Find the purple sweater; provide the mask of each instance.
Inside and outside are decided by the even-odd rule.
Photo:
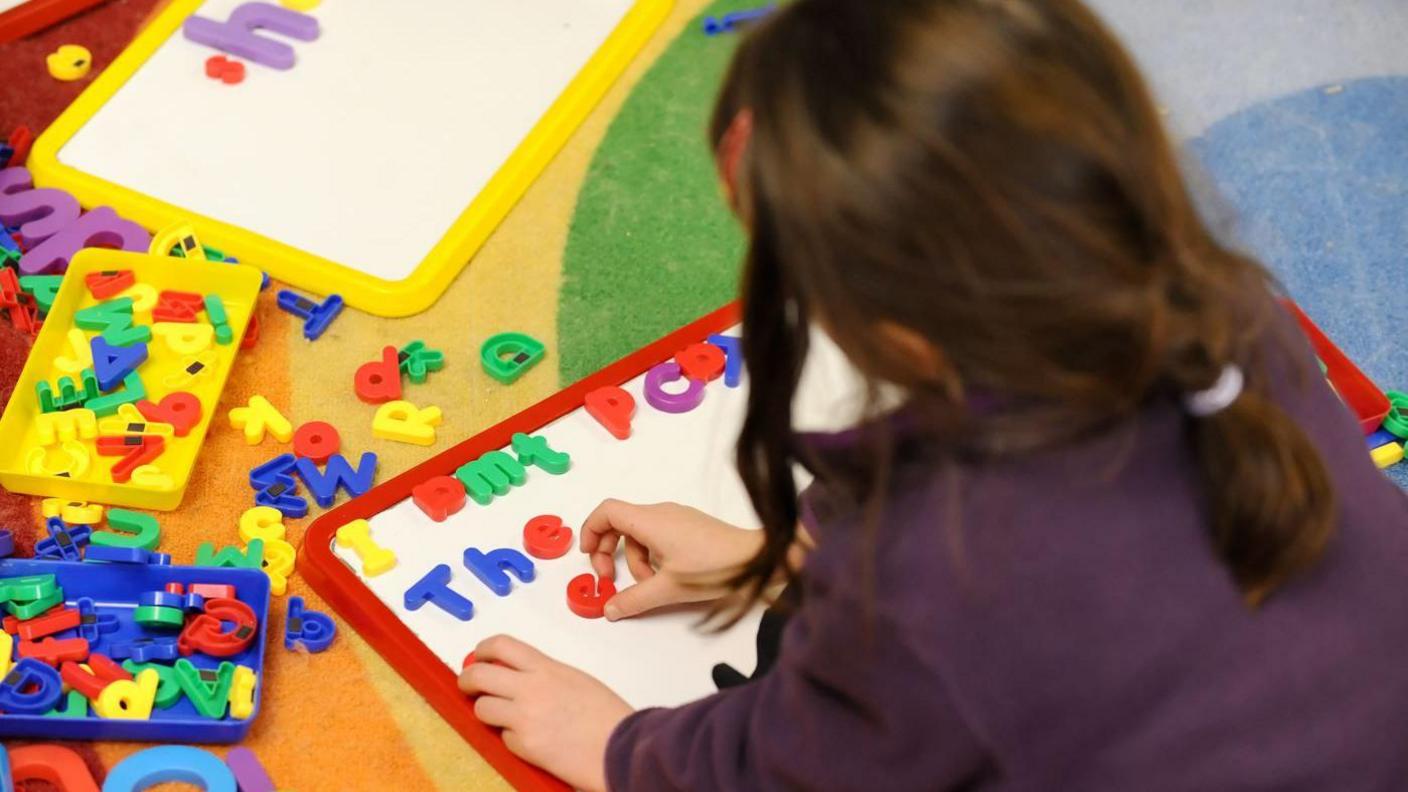
[[[1363,437],[1333,393],[1315,377],[1306,387],[1277,383],[1278,399],[1317,444],[1334,478],[1340,505],[1338,532],[1318,568],[1274,594],[1261,611],[1249,611],[1210,547],[1198,478],[1177,403],[1154,404],[1118,431],[1077,446],[946,475],[936,470],[908,470],[880,528],[873,600],[861,585],[857,516],[805,510],[818,547],[806,564],[803,605],[788,624],[776,668],[759,679],[680,708],[638,711],[615,729],[607,750],[607,774],[611,790],[1106,790],[1150,792],[1408,790],[1408,498],[1371,465]]]

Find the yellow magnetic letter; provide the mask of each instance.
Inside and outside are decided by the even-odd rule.
[[[239,535],[242,541],[247,543],[253,539],[258,538],[266,541],[283,540],[286,534],[286,529],[282,521],[282,514],[276,508],[265,506],[257,506],[245,511],[241,516],[239,522]]]
[[[99,427],[96,415],[92,410],[79,408],[60,412],[44,413],[37,415],[34,420],[40,444],[46,446],[62,441],[74,441],[97,437]]]
[[[96,425],[103,435],[127,435],[160,436],[169,441],[174,435],[174,428],[171,424],[148,421],[133,404],[122,404],[118,406],[116,416],[101,419]]]
[[[264,397],[256,395],[250,398],[247,407],[232,408],[229,413],[230,424],[234,428],[243,430],[246,442],[250,445],[256,445],[263,441],[266,431],[270,433],[280,442],[288,442],[292,439],[293,428],[290,422]]]
[[[379,406],[372,423],[374,437],[421,445],[433,445],[436,435],[434,428],[442,423],[442,413],[438,407],[432,406],[422,409],[407,401],[392,401]]]
[[[335,535],[338,543],[346,546],[358,555],[363,565],[363,573],[368,577],[374,577],[387,571],[396,565],[397,559],[394,553],[378,545],[370,536],[370,525],[365,519],[359,519],[348,523],[338,529]]]
[[[56,450],[58,455],[52,455],[44,448],[31,448],[26,459],[27,469],[31,474],[73,478],[81,478],[89,468],[91,461],[87,446],[78,440],[64,441]]]
[[[45,518],[58,517],[68,524],[94,525],[102,521],[104,512],[104,506],[97,504],[89,504],[85,502],[67,500],[59,498],[47,498],[42,501],[42,513]]]
[[[102,717],[112,719],[146,720],[150,717],[159,683],[159,673],[151,668],[139,672],[134,681],[124,680],[117,680],[107,684],[93,704],[93,709]]]
[[[174,480],[170,475],[163,472],[159,466],[152,464],[145,464],[137,467],[132,473],[130,481],[133,485],[144,488],[159,490],[169,490],[175,487]]]
[[[120,297],[130,297],[133,301],[133,315],[148,313],[156,306],[159,298],[156,289],[148,283],[135,283],[117,296]]]
[[[90,342],[82,329],[74,328],[69,330],[67,337],[70,345],[74,352],[73,357],[59,356],[54,359],[54,364],[60,371],[71,374],[78,374],[84,369],[92,367],[93,361]]]
[[[288,541],[276,540],[264,540],[264,552],[261,566],[270,580],[270,590],[273,595],[281,596],[287,592],[287,579],[294,571],[296,560],[296,550]]]
[[[211,325],[180,322],[158,322],[151,325],[152,334],[164,339],[168,347],[174,352],[180,355],[193,355],[210,348],[214,337],[214,329]]]
[[[247,719],[253,714],[254,704],[254,692],[257,680],[257,676],[251,668],[238,664],[235,669],[233,680],[230,690],[229,701],[231,717],[239,719]]]
[[[174,250],[179,249],[183,257],[199,260],[204,259],[205,254],[192,226],[188,222],[176,221],[166,226],[153,236],[149,246],[148,254],[158,256],[175,256]]]

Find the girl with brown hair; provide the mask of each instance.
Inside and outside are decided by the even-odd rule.
[[[1123,49],[1079,0],[797,0],[776,13],[742,44],[720,98],[712,130],[722,178],[750,240],[744,283],[744,347],[751,387],[737,462],[764,531],[744,531],[682,506],[605,503],[582,525],[582,548],[605,575],[620,545],[635,581],[608,604],[608,618],[627,618],[663,605],[712,599],[734,614],[786,580],[800,595],[772,671],[683,708],[635,712],[597,681],[503,635],[484,642],[460,683],[514,751],[583,789],[1392,790],[1408,788],[1408,500],[1374,468],[1352,419],[1318,375],[1309,349],[1276,302],[1263,267],[1217,242],[1196,213],[1145,85]],[[872,387],[903,394],[902,403],[837,436],[795,433],[791,413],[812,323],[830,336]],[[799,499],[792,472],[800,463],[817,476]]]

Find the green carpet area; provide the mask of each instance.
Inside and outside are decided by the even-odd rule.
[[[682,33],[642,79],[612,123],[593,158],[577,203],[563,259],[563,276],[558,317],[561,379],[571,383],[736,297],[743,242],[742,233],[724,205],[705,133],[717,89],[738,39],[734,34],[708,36],[702,32],[702,17],[757,7],[759,0],[717,0]]]

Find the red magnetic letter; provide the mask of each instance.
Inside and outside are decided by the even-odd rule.
[[[573,578],[567,586],[567,600],[569,608],[578,616],[589,619],[602,617],[605,603],[617,593],[612,580],[604,578],[598,578],[589,572]]]
[[[71,749],[56,745],[30,745],[10,749],[10,757],[12,780],[17,783],[34,780],[42,781],[64,792],[98,792],[99,788],[82,757]]]
[[[707,343],[696,343],[676,353],[675,360],[687,378],[705,382],[711,381],[724,374],[726,359],[724,351],[715,345]]]
[[[561,518],[555,515],[540,515],[529,520],[525,526],[523,534],[524,547],[530,555],[542,559],[554,559],[563,556],[571,546],[573,534],[571,529],[563,525]]]
[[[297,456],[307,458],[320,464],[326,463],[329,457],[340,450],[340,436],[336,428],[326,422],[314,421],[301,425],[295,432],[293,438],[294,451]]]
[[[441,522],[464,507],[467,493],[463,484],[456,478],[442,475],[429,479],[413,488],[412,493],[414,502],[434,521]]]
[[[173,426],[175,436],[184,437],[201,421],[202,409],[200,401],[195,395],[181,390],[167,394],[158,404],[145,399],[136,403],[137,408],[145,418],[153,422],[166,423]]]
[[[586,411],[615,437],[621,440],[629,438],[631,434],[631,419],[635,411],[635,400],[628,392],[617,386],[606,386],[592,391],[585,396],[584,403]]]
[[[398,350],[393,346],[385,346],[382,352],[382,360],[365,363],[357,369],[354,381],[354,389],[358,398],[367,403],[378,404],[398,399],[402,394]]]

